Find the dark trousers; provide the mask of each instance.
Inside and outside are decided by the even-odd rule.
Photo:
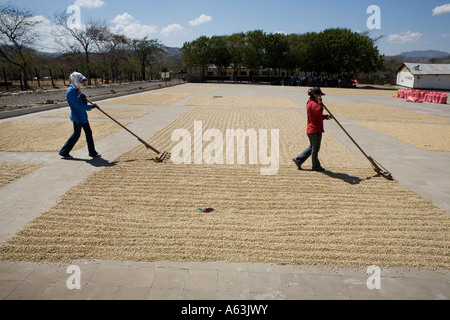
[[[307,134],[310,141],[310,146],[303,151],[295,160],[299,165],[303,164],[311,155],[312,161],[312,165],[313,169],[321,168],[321,164],[318,158],[318,154],[320,150],[322,137],[322,133],[313,133],[311,134]]]
[[[83,129],[85,133],[87,145],[88,146],[89,156],[93,156],[97,155],[97,153],[95,149],[93,137],[91,128],[90,127],[89,123],[84,124],[80,124],[74,123],[73,124],[74,131],[72,135],[67,141],[60,151],[59,154],[63,156],[69,155],[69,154],[79,139],[81,134],[81,130]]]

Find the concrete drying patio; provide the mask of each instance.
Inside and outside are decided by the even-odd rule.
[[[280,265],[269,263],[231,263],[223,261],[199,262],[155,261],[147,262],[82,259],[64,263],[58,262],[0,261],[0,299],[147,299],[178,300],[201,299],[211,300],[272,299],[292,300],[303,299],[450,299],[449,269],[443,272],[407,267],[381,268],[381,289],[370,290],[366,283],[368,279],[367,267],[348,267],[297,265]],[[0,188],[0,240],[2,244],[33,220],[53,207],[61,197],[71,188],[78,185],[92,174],[113,165],[117,158],[141,143],[123,129],[96,142],[97,150],[103,155],[103,159],[89,159],[85,148],[71,152],[75,159],[71,161],[63,161],[55,152],[0,152],[1,162],[37,163],[43,165],[34,171]],[[356,120],[341,118],[335,113],[341,123],[352,135],[365,151],[389,170],[400,185],[415,192],[450,214],[450,153],[427,151],[402,142],[392,137],[359,125]],[[145,140],[168,126],[183,113],[194,108],[188,104],[192,98],[209,96],[236,97],[283,98],[301,106],[298,110],[288,106],[286,110],[297,112],[305,118],[306,88],[247,85],[189,84],[185,86],[214,87],[214,91],[204,90],[192,91],[169,106],[163,105],[133,105],[132,108],[140,108],[153,111],[145,116],[125,120],[132,123],[127,127]],[[389,97],[385,92],[378,97],[375,90],[373,95],[359,95],[327,94],[324,100],[329,108],[327,101],[382,104],[450,120],[450,108],[446,105],[439,105],[428,103],[410,104],[402,100]],[[61,111],[52,110],[1,120],[0,124],[11,121],[62,121],[51,116]],[[359,157],[363,157],[340,128],[333,122],[325,122],[325,130],[340,141]],[[66,282],[72,274],[67,273],[67,268],[74,265],[81,269],[81,289],[69,290]],[[104,102],[114,108],[113,101]],[[96,101],[101,107],[103,101]]]

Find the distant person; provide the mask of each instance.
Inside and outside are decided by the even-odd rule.
[[[87,101],[86,96],[81,93],[81,86],[87,82],[87,78],[80,73],[74,71],[70,76],[70,85],[66,93],[66,98],[71,110],[70,119],[73,123],[74,131],[72,135],[67,141],[58,154],[65,159],[71,159],[72,157],[70,153],[80,137],[82,128],[84,130],[89,154],[90,157],[96,158],[101,156],[95,149],[92,131],[88,120],[87,111],[99,107],[95,104],[89,105]]]
[[[332,119],[332,116],[323,114],[324,108],[322,101],[322,97],[324,94],[319,87],[309,89],[308,94],[310,97],[307,103],[307,135],[311,145],[303,151],[300,155],[293,159],[299,170],[303,170],[301,166],[311,155],[312,161],[312,171],[322,171],[326,170],[322,167],[318,157],[321,145],[322,135],[324,131],[323,120],[328,120]]]

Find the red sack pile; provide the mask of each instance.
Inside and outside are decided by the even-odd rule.
[[[421,103],[422,102],[429,102],[439,104],[447,104],[448,94],[440,93],[436,92],[432,92],[417,90],[401,89],[392,97],[406,99],[407,102]]]

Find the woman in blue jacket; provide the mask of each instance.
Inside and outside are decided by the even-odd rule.
[[[85,111],[89,111],[93,108],[97,108],[97,104],[88,105],[86,99],[83,99],[84,95],[82,95],[80,88],[87,80],[81,73],[75,72],[70,75],[70,81],[71,83],[66,93],[66,98],[69,104],[71,110],[70,119],[73,123],[74,132],[62,148],[58,154],[65,159],[69,159],[73,157],[69,154],[79,139],[81,134],[81,130],[83,129],[85,133],[89,154],[89,156],[94,158],[101,156],[95,149],[92,133],[88,119],[87,112]]]

